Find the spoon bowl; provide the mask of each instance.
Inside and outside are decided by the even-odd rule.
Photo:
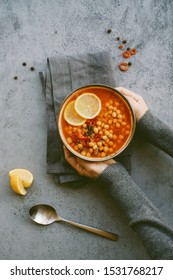
[[[46,204],[38,204],[40,205],[36,205],[30,208],[29,213],[30,216],[33,221],[41,225],[49,225],[55,222],[59,222],[61,221],[72,225],[88,231],[99,235],[106,238],[116,241],[118,239],[118,235],[113,233],[95,228],[85,225],[81,224],[71,221],[65,219],[59,216],[55,209],[51,206]]]

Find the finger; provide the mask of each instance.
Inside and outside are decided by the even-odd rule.
[[[134,100],[138,101],[140,96],[137,94],[123,87],[118,87],[114,89],[118,89],[116,90],[121,91],[119,92],[123,94],[123,95],[132,97]]]
[[[63,145],[64,150],[65,158],[70,165],[74,168],[75,168],[77,161],[76,157],[74,156],[72,156],[71,152],[64,146]]]

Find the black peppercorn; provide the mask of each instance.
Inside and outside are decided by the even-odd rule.
[[[19,78],[16,76],[14,76],[14,79],[17,80]]]
[[[117,39],[118,42],[120,39],[120,37],[115,38]]]
[[[129,51],[130,49],[128,46],[127,50]]]
[[[133,64],[130,62],[128,62],[128,65],[131,66]]]
[[[33,66],[29,69],[32,71],[36,70],[35,69]]]
[[[21,65],[26,66],[26,62],[22,62],[24,63]]]
[[[109,29],[108,28],[107,33],[111,33],[112,31],[113,30]]]
[[[127,43],[127,40],[123,40],[122,43],[125,44]]]

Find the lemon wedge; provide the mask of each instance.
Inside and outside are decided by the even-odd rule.
[[[86,119],[92,119],[96,117],[100,112],[101,108],[101,101],[97,95],[92,93],[85,93],[80,95],[79,95],[76,100],[74,105],[75,107],[75,111],[82,117]]]
[[[79,115],[76,111],[74,106],[75,102],[76,101],[71,101],[66,107],[64,111],[64,118],[67,122],[68,124],[76,126],[79,126],[85,123],[86,119],[80,116]]]
[[[27,194],[26,193],[26,191],[23,185],[22,181],[19,176],[18,174],[15,174],[11,176],[10,179],[10,183],[12,190],[18,194],[23,195]]]
[[[29,171],[25,169],[14,169],[10,171],[9,170],[10,183],[12,190],[18,194],[22,195],[26,195],[27,191],[26,193],[25,187],[26,188],[30,187],[33,181],[33,174]]]
[[[23,184],[24,187],[26,188],[30,187],[33,181],[33,174],[29,171],[25,169],[14,169],[10,171],[9,174],[10,177],[14,175],[18,175]]]

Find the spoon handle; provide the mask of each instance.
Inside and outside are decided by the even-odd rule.
[[[72,225],[85,230],[89,232],[91,232],[95,234],[97,234],[103,237],[116,241],[118,239],[118,235],[107,231],[102,230],[95,228],[85,225],[71,221],[61,218],[61,221],[65,222]]]

